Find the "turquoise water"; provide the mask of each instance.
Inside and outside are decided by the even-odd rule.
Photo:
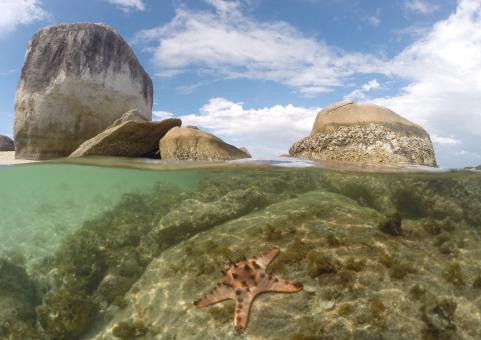
[[[135,192],[141,194],[152,191],[158,185],[171,185],[181,190],[195,190],[200,176],[191,172],[167,172],[81,165],[33,164],[31,165],[13,166],[0,168],[0,252],[20,251],[29,259],[41,258],[52,253],[64,237],[81,226],[83,222],[112,209],[125,193]]]
[[[481,173],[460,171],[436,173],[375,173],[329,170],[318,168],[283,168],[249,165],[236,165],[195,168],[193,163],[158,165],[137,163],[135,168],[78,164],[44,163],[0,168],[0,339],[224,339],[237,339],[232,323],[233,305],[227,303],[198,310],[191,304],[222,279],[223,260],[244,255],[253,256],[277,244],[282,252],[269,269],[281,276],[304,283],[304,291],[284,297],[261,297],[242,338],[251,339],[385,338],[474,339],[481,333]]]

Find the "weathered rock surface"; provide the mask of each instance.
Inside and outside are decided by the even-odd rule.
[[[45,28],[36,33],[29,44],[15,99],[15,114],[14,131],[16,143],[16,157],[22,159],[46,159],[67,156],[83,142],[103,131],[125,112],[136,108],[146,119],[151,120],[151,113],[153,92],[152,81],[140,64],[131,48],[115,30],[103,24],[64,24]]]
[[[425,221],[410,220],[405,222],[407,233],[403,236],[384,235],[376,226],[382,218],[382,214],[342,195],[317,189],[290,199],[286,199],[204,231],[166,250],[148,266],[143,274],[126,295],[124,308],[111,307],[107,312],[105,322],[98,325],[86,338],[100,340],[111,339],[122,330],[141,331],[150,339],[230,339],[236,336],[233,324],[234,310],[232,301],[227,301],[202,309],[195,307],[192,302],[208,292],[222,277],[223,261],[230,258],[235,259],[243,255],[252,256],[279,244],[281,252],[271,265],[271,273],[303,283],[304,290],[295,294],[264,294],[254,301],[246,331],[241,337],[247,339],[364,339],[471,338],[481,331],[478,309],[481,303],[477,288],[473,288],[472,283],[477,278],[478,240],[465,238],[476,231],[461,224],[449,232],[451,238],[466,239],[462,250],[453,262],[461,264],[463,284],[453,280],[458,278],[449,273],[450,263],[430,231],[424,225]]]
[[[9,335],[13,335],[13,339],[17,333],[17,329],[27,328],[28,324],[32,324],[35,319],[35,307],[37,300],[34,285],[28,276],[24,268],[4,258],[0,258],[0,338]]]
[[[10,138],[8,136],[0,135],[0,151],[14,151],[15,149],[14,141]]]
[[[144,122],[149,121],[141,112],[136,109],[134,109],[125,113],[119,118],[112,123],[109,127],[113,127],[121,124],[127,121],[129,121]]]
[[[351,101],[345,101],[328,106],[320,111],[317,116],[311,132],[309,136],[293,144],[289,151],[290,155],[305,159],[347,161],[369,163],[382,163],[395,164],[406,163],[431,166],[436,166],[436,160],[430,137],[424,129],[386,108],[372,104],[357,104]]]
[[[159,141],[170,129],[181,125],[181,119],[170,118],[159,122],[139,121],[129,120],[109,128],[96,136],[82,143],[69,157],[100,156],[137,157],[141,157],[152,152],[158,147]]]
[[[246,147],[241,147],[238,149],[242,151],[249,157],[247,158],[251,158],[252,157],[250,153]]]
[[[162,160],[194,160],[217,161],[247,158],[251,157],[248,154],[232,145],[226,143],[219,138],[211,134],[195,128],[174,128],[167,133],[160,141],[159,147]]]

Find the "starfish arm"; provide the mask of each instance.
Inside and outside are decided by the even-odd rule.
[[[214,289],[209,293],[200,299],[194,301],[194,305],[200,308],[208,306],[228,299],[234,299],[234,290],[232,286],[223,284],[224,283],[218,283]]]
[[[265,253],[259,256],[255,260],[258,265],[264,270],[265,270],[272,261],[277,255],[279,252],[279,247],[275,245],[272,249]]]
[[[236,302],[234,322],[235,328],[238,332],[244,331],[247,325],[248,320],[252,303],[254,296],[253,294],[242,294],[241,297],[236,297]]]
[[[301,283],[286,280],[270,275],[262,279],[258,284],[257,289],[257,293],[259,294],[263,292],[279,292],[292,293],[300,291],[303,288]]]

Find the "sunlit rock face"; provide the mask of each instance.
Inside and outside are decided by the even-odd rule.
[[[320,111],[317,116],[311,132],[309,136],[296,142],[289,150],[290,155],[305,159],[347,161],[352,162],[397,164],[406,163],[431,166],[437,165],[433,148],[429,135],[424,129],[386,108],[372,104],[358,104],[351,101],[344,101],[329,106]]]
[[[251,158],[249,153],[225,142],[219,138],[209,133],[202,131],[197,128],[183,128],[180,127],[171,129],[160,141],[159,147],[161,158],[167,160],[185,160],[208,161],[218,161]]]
[[[16,157],[27,159],[46,159],[67,156],[83,142],[104,130],[124,113],[134,108],[142,113],[146,119],[151,120],[153,89],[151,79],[140,64],[130,47],[117,32],[108,26],[100,24],[64,24],[45,28],[36,33],[29,44],[15,99],[15,114],[14,131],[16,143]]]

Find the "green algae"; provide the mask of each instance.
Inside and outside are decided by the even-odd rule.
[[[50,292],[43,297],[43,304],[36,308],[37,315],[39,322],[48,338],[63,340],[75,338],[83,334],[86,329],[91,325],[98,311],[98,306],[90,297],[84,294],[61,288]]]
[[[127,321],[123,321],[118,323],[113,329],[112,334],[113,336],[122,340],[130,340],[135,338],[142,337],[148,333],[148,329],[147,328],[142,320],[131,320]]]
[[[143,294],[136,284],[150,264],[171,248],[178,248],[182,250],[164,266],[172,279],[193,277],[199,280],[218,279],[223,260],[256,254],[260,250],[279,244],[281,252],[268,270],[288,278],[312,282],[327,301],[335,300],[337,304],[335,312],[326,314],[339,316],[328,321],[324,330],[309,328],[318,324],[304,314],[301,319],[306,321],[306,333],[295,330],[299,336],[320,336],[331,330],[344,335],[346,323],[359,320],[365,329],[356,328],[353,333],[362,336],[381,334],[389,324],[396,332],[390,312],[390,300],[371,294],[384,286],[414,297],[413,306],[403,308],[419,311],[419,319],[425,326],[424,334],[443,335],[447,332],[434,330],[428,315],[435,307],[424,307],[427,292],[457,288],[461,295],[481,286],[475,260],[476,228],[481,226],[479,178],[455,174],[434,179],[432,175],[403,175],[353,174],[307,170],[246,170],[245,172],[215,171],[207,174],[196,189],[188,193],[162,184],[149,192],[126,194],[114,208],[84,222],[79,230],[66,237],[56,253],[36,266],[30,279],[37,281],[40,298],[34,298],[31,307],[34,311],[18,329],[22,329],[26,339],[36,332],[46,339],[76,339],[91,328],[92,320],[103,313],[111,304],[121,308],[118,313],[128,313],[132,300],[127,294]],[[142,336],[133,324],[135,318],[127,317],[116,321],[120,326],[116,334]],[[232,312],[227,313],[228,308],[214,307],[208,312],[217,323],[231,325]],[[217,229],[236,220],[243,221],[226,235],[237,235],[228,239],[216,234]],[[12,255],[10,260],[20,268],[28,266],[28,257]],[[454,314],[449,304],[437,303],[454,325]],[[200,242],[197,237],[203,233],[214,234],[208,241]],[[365,318],[358,319],[359,304],[364,306]],[[270,212],[269,207],[284,203],[282,210]],[[265,211],[266,215],[256,220],[254,216]],[[447,327],[449,334],[461,328]],[[253,321],[252,331],[261,332]],[[414,323],[416,333],[422,327]],[[295,336],[294,332],[287,332],[287,337]],[[393,211],[399,211],[398,215],[388,215]],[[61,318],[50,318],[63,313]]]
[[[384,233],[395,236],[399,236],[403,234],[402,225],[402,220],[401,215],[400,213],[396,211],[389,214],[384,218],[384,220],[379,223],[378,228],[378,229]]]

